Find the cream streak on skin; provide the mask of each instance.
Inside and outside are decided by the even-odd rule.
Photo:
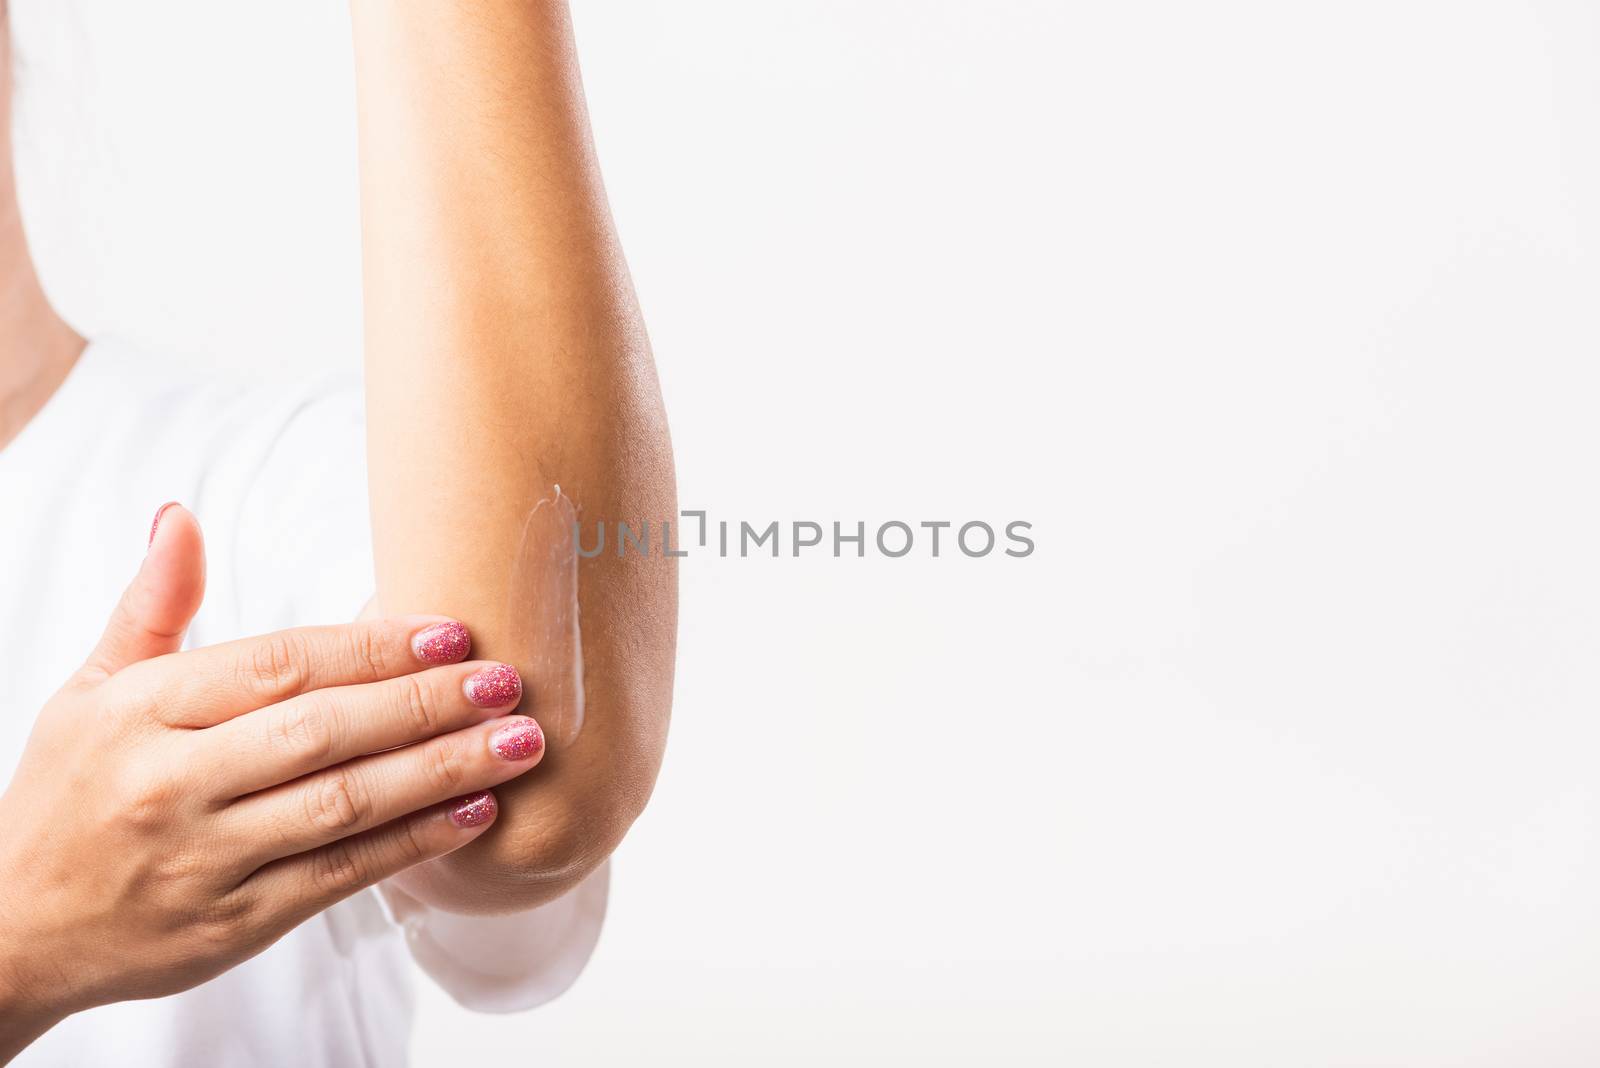
[[[571,745],[583,727],[585,712],[584,659],[580,613],[576,506],[557,483],[529,509],[522,526],[507,592],[506,619],[521,619],[523,628],[515,637],[519,646],[529,650],[531,671],[539,688],[540,720],[559,745]]]

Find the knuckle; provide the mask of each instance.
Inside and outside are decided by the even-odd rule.
[[[309,757],[324,763],[330,759],[335,751],[334,715],[321,701],[301,700],[284,705],[273,723],[272,739],[283,753],[301,757]]]
[[[203,958],[230,951],[239,941],[239,927],[228,921],[206,918],[195,921],[190,927],[190,935],[199,942],[199,953]]]
[[[321,895],[331,897],[343,897],[368,883],[369,862],[362,848],[354,843],[339,843],[320,850],[314,855],[311,872],[316,890]]]
[[[256,902],[244,894],[236,891],[215,896],[206,902],[195,922],[196,933],[206,942],[219,948],[233,948],[256,927]]]
[[[405,868],[430,856],[430,849],[420,834],[416,819],[405,819],[398,822],[394,836],[394,846],[398,859]]]
[[[190,944],[184,947],[184,955],[205,960],[230,953],[240,940],[240,928],[233,923],[203,914],[186,923],[182,932]]]
[[[462,792],[465,775],[465,759],[460,747],[452,742],[441,740],[426,747],[421,755],[423,772],[432,788],[441,796]]]
[[[383,642],[375,627],[358,625],[347,630],[348,654],[353,665],[371,677],[382,678],[390,674],[389,657]]]
[[[435,709],[427,686],[415,674],[399,679],[398,702],[409,726],[413,732],[412,736],[418,738],[430,737],[437,733],[439,728],[439,716]]]
[[[95,700],[95,716],[122,729],[150,721],[163,722],[181,718],[173,713],[171,693],[161,683],[161,674],[157,669],[167,667],[168,663],[164,656],[139,663],[110,678],[99,691]]]
[[[249,692],[266,693],[279,693],[303,690],[309,680],[309,660],[304,638],[292,630],[267,635],[250,645],[248,654],[241,661],[242,684]]]
[[[257,901],[244,893],[235,891],[215,896],[208,902],[210,914],[209,918],[214,922],[235,926],[245,926],[256,913]]]
[[[324,776],[310,787],[306,792],[307,820],[320,831],[332,835],[342,835],[350,833],[362,823],[365,812],[362,793],[352,775],[342,772]]]
[[[180,794],[177,784],[165,777],[140,771],[125,777],[116,789],[116,810],[122,824],[136,831],[152,831],[165,827],[171,819]]]
[[[186,896],[191,892],[190,887],[209,873],[210,865],[205,858],[188,851],[178,850],[165,854],[157,864],[151,880],[157,886],[174,888],[181,896]]]

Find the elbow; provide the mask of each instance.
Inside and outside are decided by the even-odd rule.
[[[629,792],[597,790],[578,796],[542,802],[530,798],[525,810],[518,806],[515,795],[506,800],[508,821],[493,852],[501,854],[491,865],[499,877],[496,897],[502,905],[521,910],[547,903],[573,890],[598,869],[619,846],[642,811],[646,800]]]
[[[508,879],[498,896],[520,908],[534,907],[571,891],[603,864],[620,845],[651,799],[664,746],[665,716],[623,717],[612,712],[609,722],[630,724],[629,731],[607,730],[581,736],[572,746],[555,748],[541,765],[521,779],[501,789],[504,824],[487,844],[499,855],[492,867]]]
[[[649,802],[663,758],[672,700],[676,646],[676,575],[669,559],[629,557],[593,561],[581,584],[582,686],[574,687],[557,678],[542,681],[539,674],[553,662],[568,663],[565,657],[528,658],[525,668],[535,698],[529,713],[552,724],[545,758],[528,773],[498,789],[502,808],[499,825],[468,849],[483,854],[500,887],[499,896],[525,909],[566,894],[594,872],[619,846]],[[559,694],[583,694],[577,715],[559,705]]]
[[[625,838],[650,801],[664,754],[672,701],[675,652],[675,586],[669,574],[658,591],[634,584],[635,610],[647,605],[659,625],[635,630],[614,625],[618,613],[585,612],[594,629],[585,633],[585,707],[581,728],[568,738],[553,738],[544,762],[513,785],[508,807],[512,825],[509,829],[526,882],[540,893],[563,892],[574,887],[603,863]]]

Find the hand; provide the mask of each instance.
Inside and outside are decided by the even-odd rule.
[[[204,558],[198,525],[188,512],[170,507],[159,520],[149,554],[91,658],[43,708],[11,785],[0,799],[0,1062],[71,1012],[113,1001],[169,995],[213,977],[265,948],[305,919],[392,873],[456,849],[484,832],[498,811],[491,787],[530,770],[543,754],[543,738],[533,719],[505,715],[521,697],[520,679],[505,665],[459,662],[469,651],[465,627],[434,617],[413,617],[289,631],[187,652],[176,652],[203,593]]]

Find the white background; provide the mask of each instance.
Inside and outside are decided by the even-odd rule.
[[[640,1065],[863,1064],[1590,1066],[1600,1061],[1600,859],[1595,855],[1600,515],[1595,503],[1600,194],[1600,13],[1584,2],[1220,2],[580,0],[576,16],[603,163],[662,369],[687,506],[733,520],[1032,520],[1039,549],[1030,559],[686,560],[677,712],[655,803],[618,855],[611,918],[591,969],[564,999],[528,1017],[473,1018],[428,993],[416,1038],[418,1064]],[[352,92],[344,6],[328,0],[242,5],[196,0],[16,0],[23,195],[47,286],[80,329],[279,374],[358,358],[359,326]]]

